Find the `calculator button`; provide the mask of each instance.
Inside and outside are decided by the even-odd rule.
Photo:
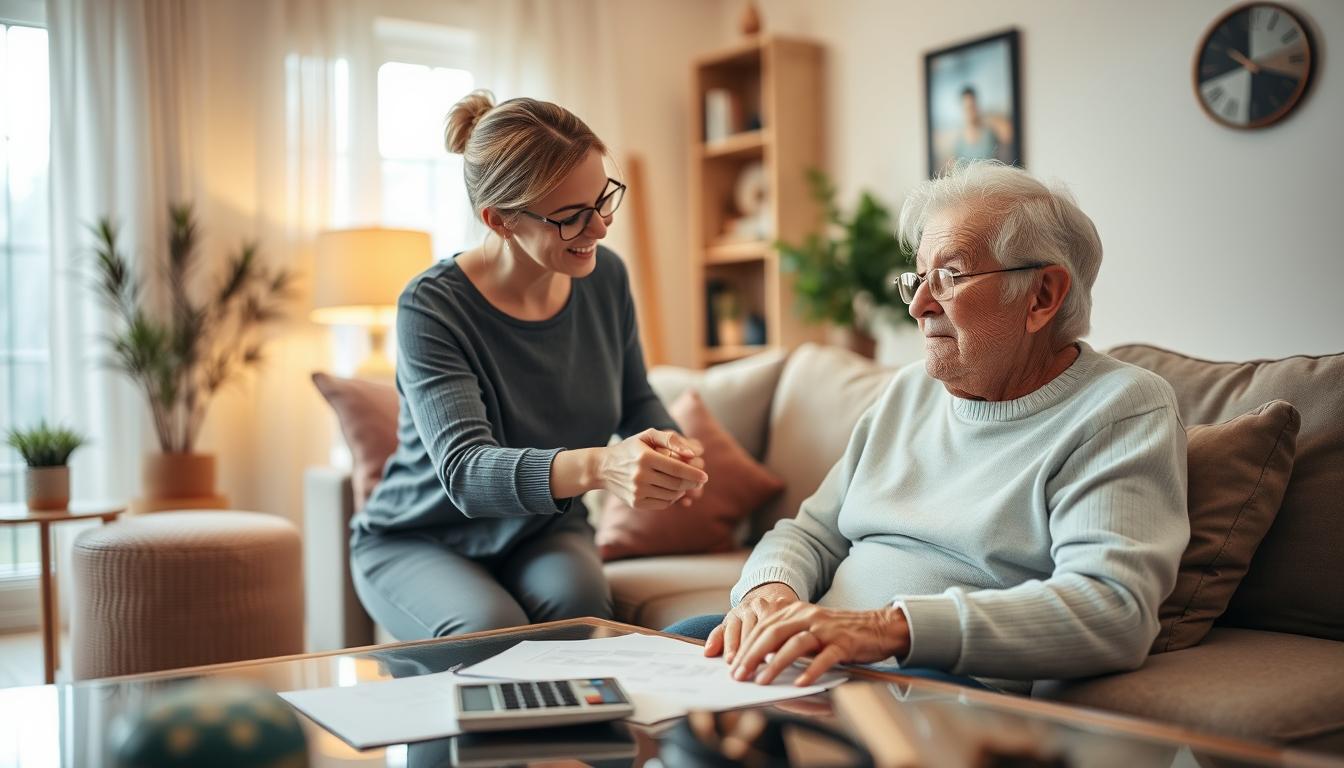
[[[578,701],[574,694],[570,684],[563,683],[558,686],[561,700],[566,706],[578,706]]]
[[[539,684],[541,696],[544,706],[549,707],[556,707],[560,705],[553,683],[549,682],[544,682]]]
[[[531,683],[524,683],[520,685],[522,693],[522,698],[527,708],[532,709],[539,708],[539,703],[535,684]]]
[[[603,696],[599,693],[589,693],[585,698],[588,704],[595,705],[601,704],[603,701]]]

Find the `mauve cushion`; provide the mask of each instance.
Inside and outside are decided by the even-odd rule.
[[[690,390],[681,395],[668,410],[685,435],[701,441],[704,447],[705,470],[710,478],[701,497],[688,507],[675,505],[659,510],[635,510],[609,493],[598,523],[596,540],[603,559],[608,560],[654,555],[726,552],[737,548],[735,533],[740,521],[784,489],[784,483],[752,458],[712,415],[697,392]]]
[[[355,510],[360,511],[381,478],[385,463],[397,447],[398,394],[394,386],[384,383],[336,377],[320,372],[311,374],[313,382],[337,415],[341,430],[353,458],[352,482]]]

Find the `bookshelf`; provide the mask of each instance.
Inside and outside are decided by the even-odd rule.
[[[794,347],[804,341],[822,339],[823,328],[804,324],[795,309],[790,276],[781,271],[778,255],[772,245],[776,240],[801,241],[817,224],[818,210],[806,187],[805,170],[823,167],[824,55],[822,47],[807,40],[761,35],[727,49],[699,57],[692,66],[691,255],[697,359],[702,368],[770,349]]]

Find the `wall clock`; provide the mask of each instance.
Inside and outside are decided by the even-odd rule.
[[[1233,8],[1213,23],[1196,50],[1194,65],[1194,87],[1201,106],[1213,120],[1234,128],[1253,129],[1269,126],[1290,114],[1306,92],[1313,70],[1313,49],[1307,26],[1297,14],[1277,3],[1255,2]]]

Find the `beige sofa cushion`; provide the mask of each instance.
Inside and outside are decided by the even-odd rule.
[[[738,579],[750,551],[743,549],[732,552],[711,554],[649,557],[610,562],[604,565],[604,572],[611,587],[617,620],[655,629],[661,629],[679,620],[702,614],[722,614],[728,610],[729,591]]]
[[[1215,627],[1199,646],[1151,656],[1139,670],[1078,681],[1041,681],[1033,689],[1033,696],[1104,709],[1237,737],[1289,742],[1311,739],[1344,729],[1344,643],[1283,633]]]
[[[785,351],[773,350],[702,371],[672,366],[657,366],[649,372],[650,384],[662,402],[669,407],[687,389],[696,389],[700,393],[708,410],[752,457],[760,460],[764,453],[770,403],[787,356]]]
[[[752,540],[757,539],[781,519],[794,517],[802,501],[814,493],[829,470],[839,460],[860,417],[877,398],[891,380],[894,370],[876,364],[871,360],[841,348],[806,344],[794,351],[784,366],[770,411],[769,437],[765,457],[766,467],[786,481],[785,491],[770,504],[765,505],[753,521]]]
[[[1185,424],[1214,423],[1227,420],[1270,400],[1281,399],[1292,403],[1302,415],[1292,475],[1277,517],[1219,624],[1344,640],[1344,506],[1344,354],[1319,357],[1296,356],[1280,360],[1233,363],[1208,362],[1146,345],[1127,345],[1110,350],[1111,355],[1156,372],[1173,385]]]
[[[1197,425],[1187,428],[1188,440],[1190,542],[1182,555],[1175,588],[1159,608],[1160,630],[1150,649],[1154,653],[1174,651],[1199,644],[1225,610],[1246,572],[1257,549],[1277,515],[1291,473],[1300,417],[1294,406],[1277,399],[1233,420],[1213,425]]]

